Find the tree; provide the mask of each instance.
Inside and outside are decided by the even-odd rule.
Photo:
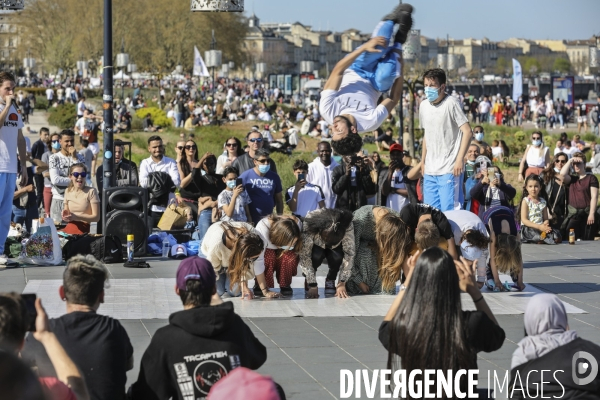
[[[504,75],[509,69],[509,64],[506,58],[501,56],[502,57],[498,57],[497,62],[496,60],[495,73],[498,75]]]
[[[179,63],[189,72],[193,66],[193,46],[197,46],[201,52],[209,49],[211,30],[215,31],[219,49],[223,51],[223,61],[234,61],[238,66],[246,59],[242,46],[248,26],[240,13],[191,13],[189,1],[138,0],[134,1],[114,1],[113,6],[113,53],[119,53],[123,42],[132,62],[138,64],[138,70],[171,72]],[[53,69],[60,68],[71,69],[80,58],[98,60],[103,54],[103,0],[26,0],[25,8],[16,15],[17,22],[22,28],[22,47],[31,49],[31,55]]]
[[[557,58],[554,62],[554,64],[553,69],[562,73],[569,73],[571,69],[571,64],[569,60],[564,58]]]

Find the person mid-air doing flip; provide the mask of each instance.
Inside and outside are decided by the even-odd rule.
[[[321,115],[332,127],[332,147],[338,155],[355,155],[362,148],[362,140],[358,133],[374,131],[381,125],[400,100],[403,86],[402,65],[402,47],[412,26],[412,17],[413,7],[408,4],[400,4],[377,25],[370,40],[355,50],[336,64],[322,91],[319,110]],[[377,104],[381,94],[390,91],[390,97]],[[394,27],[399,26],[394,36]]]

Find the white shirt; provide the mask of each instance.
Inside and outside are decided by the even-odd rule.
[[[479,112],[482,113],[488,113],[490,110],[490,104],[486,101],[482,101],[479,105]]]
[[[492,151],[493,158],[501,156],[503,153],[503,148],[500,146],[496,147],[491,147]]]
[[[148,177],[151,172],[165,172],[169,174],[174,183],[177,188],[180,184],[180,178],[176,162],[172,159],[164,155],[162,159],[158,164],[153,161],[152,157],[142,160],[140,167],[140,173],[139,178],[142,187],[148,187]],[[157,212],[164,212],[166,208],[161,206],[152,205],[151,210]],[[176,196],[171,192],[168,199],[170,200]]]
[[[270,131],[271,130],[264,130],[262,133],[263,139],[269,142],[273,142],[274,140],[274,139]]]
[[[573,156],[573,154],[579,151],[576,147],[572,146],[569,149],[565,148],[562,150],[568,157],[570,160]]]
[[[270,236],[271,220],[267,217],[261,219],[256,226],[255,230],[258,235],[262,238],[265,245],[264,249],[270,249],[276,250],[279,248],[273,244],[270,240]],[[259,255],[259,257],[254,263],[254,273],[257,275],[264,273],[265,268],[264,263],[264,251]],[[300,232],[302,232],[302,224],[299,220],[297,223],[300,229]]]
[[[75,125],[75,128],[79,130],[79,132],[75,131],[80,135],[83,131],[84,133],[85,125],[85,119],[86,118],[82,117],[78,119]]]
[[[260,121],[264,121],[268,122],[271,121],[271,116],[268,112],[264,111],[258,114],[258,118]]]
[[[86,108],[84,103],[82,99],[77,105],[77,112],[78,116],[82,116]]]
[[[451,210],[443,212],[451,226],[453,233],[456,245],[460,245],[460,241],[463,233],[469,230],[479,230],[485,237],[489,237],[486,227],[482,220],[475,214],[466,210]]]
[[[52,88],[48,88],[46,91],[46,95],[48,100],[53,100],[54,94],[54,92]]]
[[[453,169],[459,152],[462,138],[462,132],[459,127],[469,122],[466,117],[458,100],[451,96],[446,96],[440,103],[433,105],[428,101],[423,101],[419,108],[419,115],[421,127],[425,130],[424,139],[426,145],[425,174],[437,176],[453,173]]]
[[[332,174],[333,170],[338,164],[332,157],[330,166],[325,166],[318,157],[314,161],[309,164],[309,171],[306,179],[312,183],[321,187],[325,198],[325,208],[335,208],[335,205],[337,196],[332,190]]]
[[[390,193],[387,198],[386,206],[389,208],[399,212],[403,207],[409,203],[408,198],[397,193]],[[406,186],[404,182],[404,178],[401,170],[395,170],[392,175],[391,187],[394,189],[406,189]]]
[[[3,125],[0,128],[0,173],[17,173],[18,161],[18,153],[17,149],[18,135],[19,130],[24,126],[20,115],[12,102],[10,108]],[[0,112],[5,109],[5,104],[0,104]]]
[[[301,189],[298,193],[296,210],[293,214],[301,217],[305,217],[310,212],[320,208],[319,203],[325,200],[323,191],[319,186],[309,183],[307,183],[305,187]],[[287,190],[286,203],[289,203],[293,197],[295,186],[292,186]]]
[[[555,148],[554,151],[554,155],[555,155],[561,152],[564,152],[564,149],[562,148]]]
[[[324,120],[331,124],[336,116],[344,114],[350,114],[356,118],[358,132],[370,132],[377,129],[384,122],[388,115],[387,109],[382,105],[376,105],[381,93],[374,89],[369,81],[360,77],[357,73],[349,69],[344,72],[341,86],[338,91],[332,90],[325,90],[321,92],[321,97],[319,111]]]

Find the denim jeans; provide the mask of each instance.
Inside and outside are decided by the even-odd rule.
[[[233,289],[230,289],[230,277],[228,273],[226,268],[222,268],[218,274],[216,282],[216,286],[218,295],[221,296],[226,293],[233,297],[239,297],[241,294],[240,286],[238,284],[234,284]]]
[[[31,233],[32,220],[39,218],[37,206],[35,205],[29,208],[23,209],[16,207],[14,204],[12,207],[12,222],[20,224],[26,228],[27,232]]]
[[[0,187],[4,189],[0,193],[0,254],[4,254],[4,246],[10,227],[13,201],[14,189],[15,188],[17,173],[0,173]]]
[[[184,115],[183,113],[175,113],[176,125],[176,127],[183,127],[183,123],[184,123],[183,119]]]
[[[201,211],[199,215],[197,227],[198,236],[197,240],[202,241],[207,231],[212,223],[212,209],[208,209]]]

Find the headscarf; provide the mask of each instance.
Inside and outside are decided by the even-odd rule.
[[[511,365],[511,369],[542,356],[559,347],[567,344],[578,338],[576,331],[567,331],[568,327],[567,314],[563,303],[556,295],[545,293],[533,296],[527,305],[524,316],[524,324],[527,336],[520,341],[517,348],[513,354]]]

